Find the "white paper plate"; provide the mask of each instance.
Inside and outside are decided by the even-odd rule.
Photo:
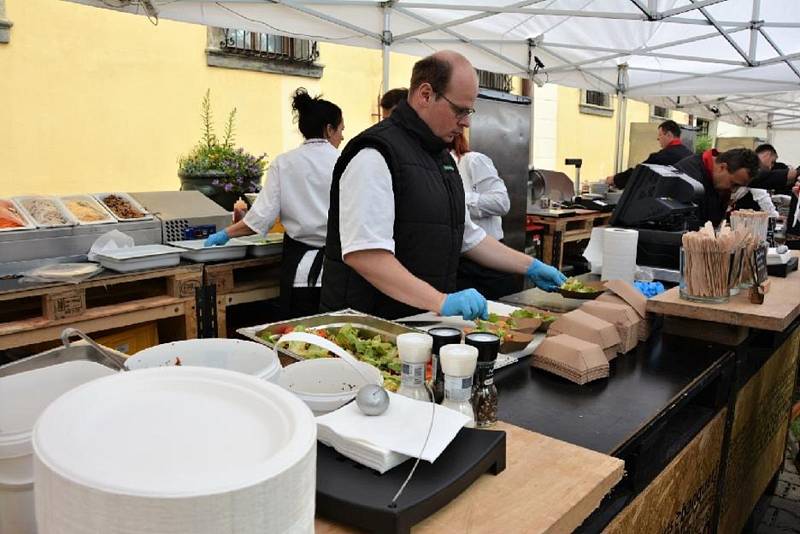
[[[37,458],[52,471],[74,483],[106,492],[155,498],[188,497],[222,493],[252,486],[274,477],[302,460],[316,440],[316,427],[311,411],[298,399],[274,384],[243,374],[219,369],[195,367],[161,367],[107,377],[72,390],[50,405],[39,419],[34,430],[33,443]]]

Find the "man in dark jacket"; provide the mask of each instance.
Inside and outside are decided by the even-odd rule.
[[[731,195],[737,188],[747,186],[759,172],[759,160],[755,152],[749,149],[737,148],[720,153],[715,149],[708,150],[699,155],[693,155],[674,164],[675,168],[700,182],[703,186],[705,191],[698,207],[698,217],[701,225],[710,220],[715,227],[724,220]]]
[[[771,144],[765,143],[758,146],[755,151],[759,158],[760,164],[760,171],[757,177],[751,183],[749,187],[770,190],[783,194],[788,194],[798,178],[798,173],[797,169],[792,169],[782,162],[777,161],[778,155],[776,149]]]
[[[692,155],[691,150],[681,143],[680,137],[681,133],[680,126],[674,121],[668,120],[661,123],[658,127],[657,141],[661,147],[660,151],[650,154],[646,160],[641,163],[648,164],[672,165],[683,159]],[[620,189],[624,189],[633,172],[633,168],[631,168],[606,178],[607,185],[613,185]]]
[[[467,319],[487,316],[487,300],[474,289],[456,291],[458,265],[461,254],[478,264],[499,271],[525,275],[541,289],[556,290],[567,278],[556,269],[511,248],[489,236],[469,219],[462,182],[455,162],[449,154],[448,144],[468,126],[478,92],[478,80],[474,69],[461,54],[443,50],[414,64],[407,102],[401,101],[390,117],[369,128],[350,141],[339,158],[333,172],[321,301],[323,311],[349,308],[391,319],[415,314],[425,310],[447,315],[460,315]]]

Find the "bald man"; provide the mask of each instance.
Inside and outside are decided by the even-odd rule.
[[[428,311],[470,319],[487,316],[487,300],[474,289],[456,291],[458,265],[461,254],[478,264],[500,271],[527,275],[538,287],[551,291],[557,289],[566,279],[558,270],[500,243],[472,222],[465,207],[465,195],[456,164],[447,147],[470,123],[478,93],[478,82],[475,69],[462,55],[449,51],[442,51],[418,61],[413,67],[408,99],[400,103],[389,118],[366,130],[349,142],[334,168],[325,255],[321,309],[325,311],[349,308],[391,319]]]

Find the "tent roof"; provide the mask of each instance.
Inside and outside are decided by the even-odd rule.
[[[392,0],[384,2],[360,0],[70,0],[79,3],[193,23],[299,37],[354,46],[380,48],[388,44],[392,51],[422,56],[443,48],[461,51],[477,68],[527,77],[536,73],[536,80],[606,92],[621,90],[633,98],[668,97],[686,102],[695,95],[701,102],[729,94],[776,93],[800,90],[800,11],[795,0]],[[762,99],[740,98],[739,112],[750,103],[765,103]],[[544,66],[540,70],[535,67],[537,57]],[[778,110],[782,109],[782,101],[774,100]]]

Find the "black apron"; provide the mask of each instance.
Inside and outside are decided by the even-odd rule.
[[[457,285],[458,291],[473,288],[480,292],[487,300],[498,300],[502,297],[521,291],[523,287],[522,280],[520,276],[488,268],[474,262],[462,255],[459,261]]]
[[[307,252],[313,250],[317,251],[308,276],[308,289],[318,293],[319,289],[316,284],[322,269],[324,254],[324,247],[319,248],[308,245],[292,238],[285,232],[283,243],[280,283],[280,303],[281,313],[286,319],[297,317],[307,313],[298,311],[293,294],[296,290],[294,282],[298,265]],[[316,298],[318,307],[319,296],[317,294]],[[316,309],[311,313],[316,313]]]

